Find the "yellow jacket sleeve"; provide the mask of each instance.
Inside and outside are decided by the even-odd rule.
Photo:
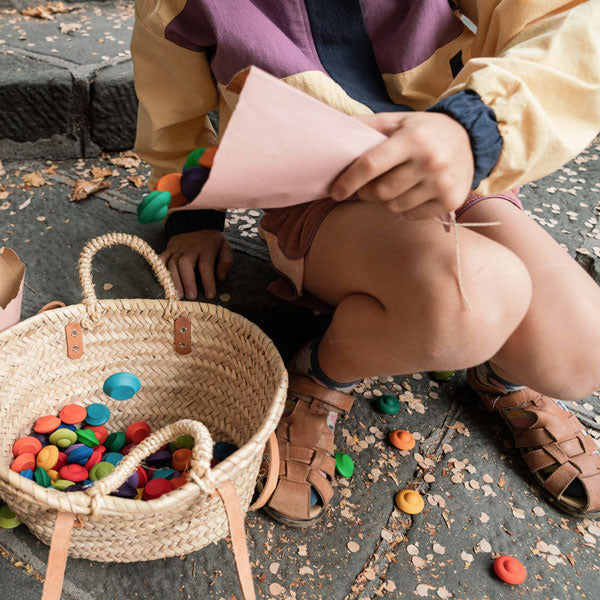
[[[134,85],[139,102],[136,144],[135,149],[139,156],[151,165],[152,171],[148,186],[153,190],[158,179],[164,174],[181,170],[188,153],[198,147],[217,144],[215,132],[206,114],[218,106],[218,94],[211,75],[206,53],[188,50],[165,39],[159,23],[156,28],[144,21],[137,10],[131,44],[131,50],[134,68]],[[147,3],[139,2],[142,8]]]
[[[566,2],[562,0],[462,0],[458,2],[463,13],[478,26],[467,56],[463,56],[464,66],[442,98],[467,88],[477,92],[485,104],[493,109],[504,142],[498,162],[488,177],[476,188],[479,193],[497,193],[542,177],[554,171],[583,150],[600,129],[600,0]]]

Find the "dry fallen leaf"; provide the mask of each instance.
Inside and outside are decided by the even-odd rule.
[[[100,180],[92,180],[90,181],[82,179],[78,179],[75,183],[69,198],[72,201],[79,201],[86,198],[90,195],[96,192],[110,187],[110,183]]]
[[[72,11],[79,7],[75,6],[67,6],[62,2],[58,2],[56,3],[48,3],[44,5],[40,5],[23,9],[18,12],[24,15],[39,18],[47,20],[51,20],[55,17],[51,16],[55,13],[64,13]]]
[[[282,586],[277,583],[271,583],[269,587],[269,591],[271,595],[276,596],[284,592],[285,590]]]
[[[113,288],[113,284],[109,283],[106,283],[103,285],[103,289],[106,291],[111,290]]]
[[[279,562],[274,562],[269,566],[269,570],[272,574],[276,575],[277,574],[279,570],[280,564]]]
[[[8,209],[9,207],[10,209],[11,203],[7,201],[0,205],[0,210],[3,211]]]
[[[91,166],[91,175],[92,179],[103,179],[107,177],[113,176],[117,172],[110,168],[102,168],[95,166]]]
[[[0,176],[2,176],[6,174],[6,171],[5,171],[1,160],[0,162]]]
[[[119,157],[111,158],[109,160],[110,163],[124,168],[139,167],[141,163],[141,161],[135,153],[131,151],[127,151],[122,153]]]
[[[32,173],[27,173],[20,178],[28,185],[34,187],[39,187],[46,184],[45,179],[39,171],[36,171]]]
[[[426,584],[418,584],[415,591],[418,596],[423,597],[427,597],[429,591],[435,589],[433,586]]]
[[[349,551],[355,553],[356,551],[357,553],[360,548],[359,544],[353,541],[351,541],[347,543],[347,547]]]
[[[140,188],[143,184],[143,177],[141,176],[130,176],[126,178],[129,180],[127,181],[129,181],[134,184],[136,188]]]
[[[61,22],[59,28],[60,26],[60,32],[64,34],[69,34],[73,32],[77,31],[80,29],[81,25],[80,23],[67,23]]]

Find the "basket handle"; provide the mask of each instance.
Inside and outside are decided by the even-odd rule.
[[[210,467],[210,460],[212,456],[213,442],[209,431],[201,422],[189,419],[184,419],[170,424],[157,431],[152,433],[125,456],[111,474],[95,482],[85,493],[92,497],[92,515],[96,515],[102,504],[104,497],[119,488],[134,471],[142,460],[169,442],[181,435],[186,434],[191,435],[195,442],[192,451],[190,474],[191,478],[207,495],[213,493],[215,488]]]
[[[78,266],[79,275],[83,293],[83,303],[87,309],[89,321],[85,326],[92,326],[100,321],[102,314],[102,310],[96,296],[91,271],[91,265],[93,257],[99,250],[116,245],[126,245],[144,257],[151,266],[158,281],[163,288],[168,302],[164,317],[169,318],[174,313],[175,305],[178,299],[178,295],[171,277],[166,267],[158,255],[145,241],[134,235],[122,233],[110,233],[94,238],[86,244],[80,255]]]

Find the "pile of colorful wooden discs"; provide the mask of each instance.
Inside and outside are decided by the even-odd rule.
[[[97,403],[85,407],[75,404],[70,404],[62,408],[58,415],[46,415],[36,420],[31,434],[20,438],[13,445],[13,459],[10,469],[44,487],[52,487],[58,490],[70,492],[84,490],[98,480],[112,473],[123,457],[150,434],[150,426],[144,421],[133,422],[123,431],[108,432],[106,425],[110,417],[110,410],[105,404]],[[182,435],[145,459],[119,488],[111,494],[118,497],[148,500],[155,499],[185,484],[192,457],[193,439],[190,435]],[[127,399],[139,390],[139,385],[127,388],[128,380],[122,376],[135,377],[130,374],[119,374],[105,381],[104,392],[116,399]],[[214,444],[212,467],[238,449],[235,445],[224,442]]]
[[[137,209],[138,222],[144,224],[160,221],[167,216],[169,209],[184,206],[195,199],[208,179],[216,151],[218,147],[214,146],[196,149],[189,154],[181,173],[170,173],[162,177],[158,182],[155,190],[143,198]]]

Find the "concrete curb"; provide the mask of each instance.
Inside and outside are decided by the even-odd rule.
[[[0,84],[0,103],[3,107],[0,117],[0,159],[29,159],[39,158],[58,159],[98,156],[101,151],[114,151],[132,148],[134,143],[137,113],[137,101],[133,85],[133,71],[131,60],[116,60],[111,64],[78,65],[21,50],[0,56]]]
[[[77,12],[60,15],[52,22],[23,17],[14,11],[0,15],[0,123],[0,159],[59,159],[97,156],[103,151],[116,151],[132,148],[134,144],[137,113],[137,101],[133,84],[133,69],[128,49],[132,17],[131,11],[122,18],[125,24],[117,39],[107,32],[115,43],[100,46],[98,36],[121,16],[122,8],[111,3],[79,7]],[[59,34],[59,21],[72,21],[76,19],[92,24],[95,29],[91,35],[82,28],[77,37]],[[19,31],[21,37],[14,39],[14,30]],[[103,50],[108,56],[98,56]]]

